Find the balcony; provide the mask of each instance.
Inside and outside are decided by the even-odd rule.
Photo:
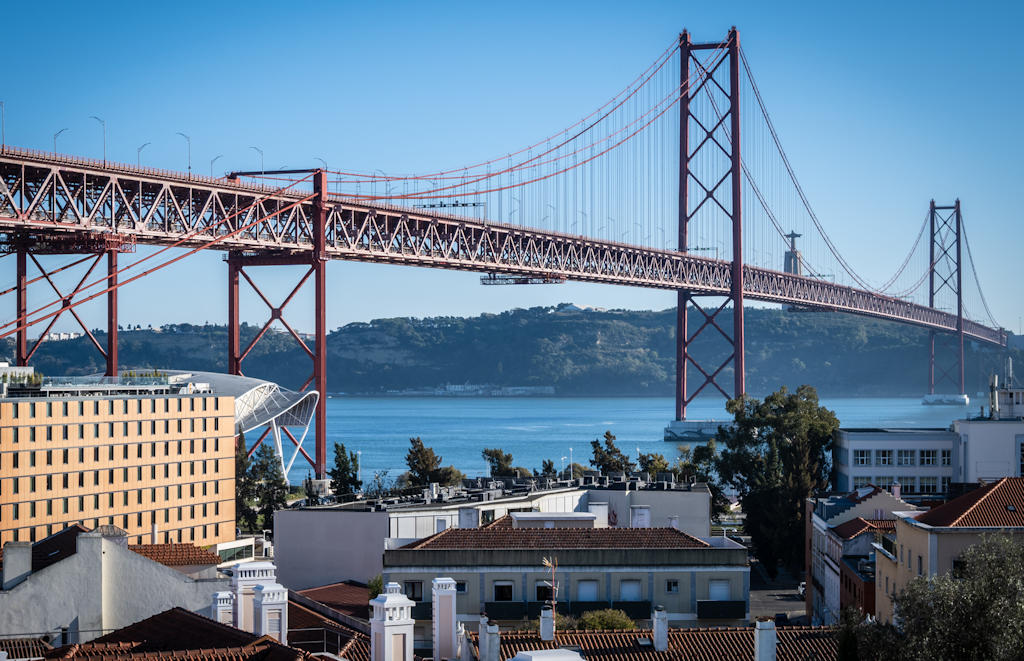
[[[577,617],[586,612],[611,608],[622,610],[632,619],[650,619],[652,606],[650,601],[604,601],[585,601],[559,602],[556,609],[558,613]],[[545,602],[534,601],[528,602],[492,602],[484,603],[484,609],[490,619],[503,620],[538,619]],[[414,613],[415,619],[430,619],[429,602],[426,615],[422,618]]]
[[[740,620],[746,618],[746,602],[742,600],[697,600],[697,615],[698,619],[730,620]]]

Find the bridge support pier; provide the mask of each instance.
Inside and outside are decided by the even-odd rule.
[[[312,229],[313,250],[311,255],[282,255],[274,253],[255,253],[231,251],[228,257],[228,349],[227,370],[230,374],[243,375],[241,364],[277,320],[312,360],[312,372],[299,389],[305,391],[312,386],[319,394],[314,416],[314,456],[310,457],[286,427],[280,429],[311,465],[317,479],[326,479],[326,273],[327,255],[326,251],[327,183],[325,171],[318,171],[314,178],[314,191]],[[248,267],[298,265],[309,267],[279,306],[274,306],[246,271]],[[240,308],[239,285],[243,278],[269,309],[269,318],[245,348],[241,347],[239,312]],[[293,329],[284,316],[284,310],[311,277],[314,284],[314,305],[315,327],[313,348]],[[249,450],[250,456],[268,436],[265,432]]]
[[[680,290],[677,295],[676,376],[675,420],[686,420],[687,407],[706,387],[711,386],[727,398],[742,396],[745,391],[744,300],[744,281],[742,227],[742,173],[740,123],[739,33],[732,27],[724,45],[727,55],[709,66],[694,56],[695,52],[724,48],[722,43],[693,44],[687,31],[680,35],[680,158],[678,214],[678,251],[689,252],[688,233],[689,225],[694,222],[726,222],[731,227],[731,291],[721,304],[713,308],[700,305],[695,292]],[[704,367],[691,350],[695,341],[704,331],[715,330],[730,345],[731,353],[716,367]],[[706,86],[710,84],[724,91],[715,78],[716,74],[728,60],[728,107],[721,111]],[[709,95],[715,116],[696,117],[691,101],[701,93]],[[725,172],[706,167],[710,154],[713,158],[722,155],[728,157],[729,167]],[[731,364],[733,368],[732,394],[718,382],[719,375]],[[717,319],[731,301],[732,305],[731,333],[726,331]],[[716,135],[717,127],[726,125],[727,119],[729,151],[725,149]],[[703,319],[691,335],[688,322],[689,311],[697,311]],[[693,384],[687,379],[690,365],[699,373]],[[719,192],[729,180],[729,199]],[[691,199],[690,188],[691,179],[698,194]],[[691,139],[696,148],[691,152]]]
[[[933,329],[929,333],[928,395],[934,395],[937,384],[947,381],[958,388],[957,394],[965,395],[965,342],[962,287],[962,218],[959,198],[952,205],[938,206],[931,199],[929,211],[929,307],[936,308],[936,297],[944,293],[955,298],[957,322],[953,337],[953,346],[942,352],[948,357],[944,363],[936,363],[937,345],[948,344],[944,342],[937,343],[937,332]],[[948,300],[939,303],[953,303]],[[943,333],[947,338],[951,334]]]

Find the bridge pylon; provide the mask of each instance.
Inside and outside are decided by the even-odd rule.
[[[675,420],[686,420],[687,405],[709,386],[728,398],[741,396],[745,391],[744,315],[743,311],[744,281],[742,238],[743,221],[740,116],[740,63],[738,31],[733,26],[725,42],[694,44],[685,29],[679,40],[680,62],[680,130],[678,191],[678,252],[689,252],[688,226],[701,215],[715,214],[731,227],[731,289],[725,297],[701,295],[701,299],[714,299],[710,305],[699,302],[697,293],[684,289],[677,291],[676,379]],[[724,361],[716,365],[703,365],[692,350],[694,342],[704,333],[715,332],[727,342],[732,351]],[[693,100],[702,93],[709,95],[716,117],[695,117]],[[711,64],[698,58],[696,53],[724,48],[727,54]],[[730,363],[734,369],[731,393],[717,380]],[[701,320],[693,332],[689,329],[688,314],[690,310],[698,311]],[[717,72],[728,67],[728,92],[716,77]],[[731,327],[720,316],[731,301],[732,313]],[[687,378],[691,365],[698,376],[692,383]],[[708,162],[728,162],[717,169]],[[719,108],[714,98],[722,99],[723,107]]]
[[[929,307],[936,308],[936,298],[939,294],[948,293],[956,297],[956,328],[953,334],[953,346],[945,350],[946,361],[936,363],[937,331],[930,330],[929,338],[928,395],[935,395],[936,385],[948,381],[956,387],[959,395],[965,395],[964,360],[964,330],[962,276],[962,219],[960,203],[958,198],[953,205],[937,206],[934,200],[930,201],[929,216]]]

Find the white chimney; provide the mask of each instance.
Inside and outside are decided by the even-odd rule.
[[[229,626],[233,624],[234,602],[234,593],[226,591],[215,592],[211,606],[210,618],[218,622]]]
[[[540,618],[540,637],[542,641],[553,641],[555,637],[555,623],[554,612],[549,604],[545,604],[541,609]]]
[[[151,544],[159,544],[159,536],[158,525],[155,519],[155,514],[153,523],[152,521],[151,536]]]
[[[282,644],[287,645],[287,591],[282,585],[275,583],[257,585],[254,589],[254,611],[255,627],[253,633],[260,636],[269,635]]]
[[[261,561],[236,563],[232,569],[232,590],[234,594],[234,626],[249,632],[254,632],[256,627],[254,603],[255,588],[259,585],[265,585],[276,584],[276,569],[273,563]]]
[[[393,582],[388,582],[383,592],[369,602],[372,609],[371,626],[371,661],[413,661],[414,630],[415,622],[410,614],[415,603],[402,593],[400,584]]]
[[[776,661],[777,634],[775,624],[773,619],[769,618],[758,619],[755,624],[755,634],[754,661]]]
[[[3,572],[2,589],[7,590],[25,580],[31,573],[32,542],[9,542],[3,546]]]
[[[660,652],[665,652],[668,648],[668,614],[661,605],[657,606],[652,614],[652,634],[654,649]]]
[[[487,641],[486,646],[487,653],[485,657],[482,653],[478,661],[500,661],[500,641],[499,626],[496,624],[487,624],[485,632],[481,638],[482,641],[485,636]]]
[[[894,498],[899,499],[901,498],[901,484],[897,481],[892,484],[892,494]]]
[[[478,628],[478,634],[479,660],[484,661],[489,658],[489,654],[488,647],[489,639],[487,635],[488,619],[485,613],[481,613],[480,616]]]
[[[457,638],[456,592],[456,582],[450,577],[433,578],[432,585],[432,616],[433,638],[433,658],[438,660],[445,659],[455,659],[458,653]]]

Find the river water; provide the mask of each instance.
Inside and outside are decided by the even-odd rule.
[[[328,465],[333,461],[333,442],[344,443],[348,450],[360,452],[362,478],[367,481],[375,471],[387,470],[392,479],[405,470],[404,458],[410,437],[419,436],[443,458],[444,465],[453,464],[469,476],[487,475],[481,449],[495,446],[514,455],[515,465],[538,469],[543,459],[551,459],[559,469],[564,456],[586,466],[590,453],[589,442],[609,430],[617,436],[619,448],[627,452],[660,452],[672,461],[676,455],[674,444],[663,441],[663,430],[673,412],[672,398],[575,398],[411,397],[334,397],[327,400],[328,428]],[[843,427],[947,427],[954,419],[974,412],[973,408],[922,405],[919,398],[823,398],[822,404],[834,410]],[[725,419],[724,400],[710,398],[692,403],[688,411],[689,419]],[[306,477],[309,467],[300,456],[289,473],[290,482],[296,484]],[[304,445],[312,455],[312,429]],[[286,440],[285,457],[291,456]]]

